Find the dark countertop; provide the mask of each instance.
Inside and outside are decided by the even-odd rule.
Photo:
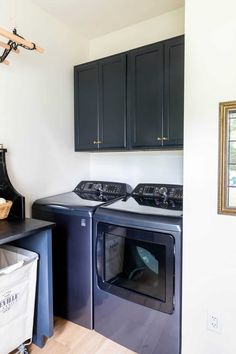
[[[29,236],[34,233],[35,233],[49,229],[55,226],[55,223],[40,220],[28,218],[26,218],[26,219],[22,221],[18,221],[0,220],[0,245],[3,244],[22,238]]]

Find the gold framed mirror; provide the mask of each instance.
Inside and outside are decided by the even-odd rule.
[[[219,132],[219,164],[218,207],[218,213],[232,215],[236,215],[236,101],[229,102],[223,102],[219,104],[219,118],[220,123]]]

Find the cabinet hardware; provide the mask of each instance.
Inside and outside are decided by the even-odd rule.
[[[94,144],[102,144],[102,141],[98,140],[99,141],[94,140],[93,143]]]
[[[157,137],[157,141],[162,141],[162,138],[161,137]]]
[[[163,137],[162,139],[163,141],[167,141],[169,139],[167,137]]]

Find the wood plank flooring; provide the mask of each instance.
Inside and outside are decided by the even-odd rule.
[[[32,344],[28,349],[30,354],[137,354],[132,351],[126,348],[125,348],[95,332],[60,318],[55,318],[54,334],[47,342],[44,348],[41,349],[36,346]]]

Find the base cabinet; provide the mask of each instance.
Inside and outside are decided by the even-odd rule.
[[[45,338],[53,336],[53,298],[52,275],[52,234],[51,230],[55,225],[54,223],[33,219],[27,218],[21,221],[16,219],[14,220],[1,220],[0,227],[0,245],[8,244],[31,251],[36,252],[39,256],[37,275],[36,295],[34,316],[33,337],[33,343],[40,347],[43,347],[45,343]]]

